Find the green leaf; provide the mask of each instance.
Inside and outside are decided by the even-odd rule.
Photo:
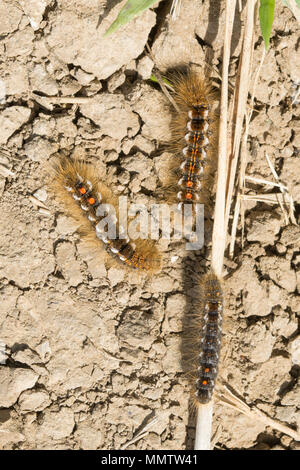
[[[264,41],[266,50],[267,49],[268,49],[274,16],[275,0],[260,0],[260,4],[259,13],[260,23],[262,34]]]
[[[129,0],[124,6],[118,15],[116,19],[110,26],[105,33],[104,36],[107,36],[115,31],[122,25],[126,24],[136,16],[140,14],[158,0]]]
[[[156,76],[152,73],[150,77],[150,80],[156,83],[159,83],[159,80],[155,77]],[[167,85],[171,87],[172,87],[171,83],[164,77],[162,77],[162,81]]]

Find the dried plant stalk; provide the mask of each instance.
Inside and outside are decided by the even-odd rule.
[[[230,55],[230,49],[233,25],[236,2],[236,0],[226,0],[225,29],[223,56],[221,99],[219,133],[218,164],[218,173],[216,202],[214,220],[212,255],[212,270],[221,278],[222,273],[226,234],[224,217],[225,211],[225,197],[227,166],[227,144],[228,98],[228,75]],[[210,450],[211,444],[212,417],[213,413],[213,401],[211,400],[209,404],[198,406],[195,440],[195,450]]]
[[[254,16],[256,0],[249,0],[247,4],[246,21],[244,33],[240,64],[236,86],[237,91],[236,96],[236,101],[234,109],[233,124],[234,134],[231,164],[226,205],[225,226],[226,232],[228,226],[229,216],[233,194],[234,184],[236,180],[236,175],[237,167],[240,151],[242,132],[249,89],[249,72],[251,69],[253,44],[254,38]]]
[[[265,413],[259,409],[254,406],[250,406],[231,392],[224,382],[217,394],[217,397],[220,402],[233,409],[248,416],[253,419],[273,428],[279,431],[290,436],[297,441],[300,441],[300,433],[296,431],[285,425],[279,421],[271,418]]]

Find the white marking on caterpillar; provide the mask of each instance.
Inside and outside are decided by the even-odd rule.
[[[195,379],[195,395],[198,401],[203,404],[208,403],[211,399],[217,375],[217,366],[219,359],[219,353],[221,341],[221,329],[223,305],[223,296],[220,282],[214,274],[209,274],[204,280],[201,286],[201,290],[203,293],[202,306],[204,313],[202,335],[198,343],[200,348],[199,361],[196,369],[197,371]]]
[[[104,232],[105,228],[100,226],[101,221],[104,226],[105,218],[102,211],[97,218],[100,201],[105,204],[105,209],[109,215],[109,220],[114,224],[114,228],[118,228],[118,221],[117,217],[118,209],[114,207],[114,203],[115,197],[104,182],[99,181],[92,166],[78,160],[73,160],[68,157],[62,157],[53,162],[53,177],[50,184],[56,197],[61,199],[61,201],[74,217],[79,221],[82,228],[82,233],[87,236],[90,242],[95,244],[95,247],[101,246],[100,240],[108,246],[105,252],[114,253],[119,255],[118,245],[114,243],[109,234]],[[150,272],[157,271],[160,267],[159,261],[160,257],[156,247],[153,243],[146,240],[141,240],[137,247],[132,242],[129,256],[120,256],[121,261],[126,261],[126,264],[138,269]],[[124,229],[120,226],[120,232],[123,232],[126,239],[125,243],[129,244],[130,240],[126,234]],[[82,210],[78,211],[79,205]]]
[[[89,191],[91,191],[93,187],[92,183],[88,180],[86,180],[86,184],[88,185],[89,189]]]
[[[203,203],[207,201],[212,184],[213,178],[203,178],[203,183],[198,182],[199,176],[207,172],[211,173],[215,172],[210,162],[211,158],[215,156],[214,147],[216,139],[210,140],[209,136],[215,134],[216,124],[216,117],[214,111],[210,111],[215,100],[215,96],[211,82],[199,72],[191,70],[184,74],[178,75],[172,84],[174,89],[174,98],[177,105],[178,116],[175,115],[171,126],[173,139],[170,145],[170,150],[174,152],[177,157],[180,153],[185,161],[179,163],[177,168],[172,161],[170,165],[175,174],[170,177],[170,187],[173,188],[174,184],[174,176],[177,175],[179,164],[183,179],[177,177],[178,185],[182,190],[181,196],[183,204],[187,202],[194,204],[200,201],[203,193]],[[201,162],[207,158],[209,157],[207,164],[204,168]],[[178,199],[178,188],[173,197]],[[208,156],[205,150],[209,145]]]

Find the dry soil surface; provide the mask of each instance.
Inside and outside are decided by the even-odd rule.
[[[204,66],[208,61],[220,73],[224,27],[224,4],[218,1],[183,0],[179,18],[173,22],[168,15],[169,2],[161,2],[113,35],[104,38],[103,34],[123,5],[125,1],[75,0],[0,0],[0,99],[0,195],[1,226],[0,239],[0,447],[7,449],[119,449],[129,444],[128,449],[192,449],[195,423],[189,404],[189,385],[181,362],[183,318],[192,301],[189,272],[204,273],[209,267],[211,221],[206,223],[207,240],[202,252],[186,253],[183,242],[159,241],[165,260],[162,272],[150,279],[116,266],[108,266],[85,245],[78,233],[78,224],[64,212],[47,187],[47,163],[59,151],[81,156],[94,165],[105,180],[109,179],[116,194],[126,195],[134,202],[149,204],[156,201],[156,190],[164,174],[163,169],[168,157],[161,144],[169,133],[170,107],[159,87],[149,80],[154,64],[145,51],[148,40],[160,72],[190,61]],[[279,206],[253,202],[247,207],[245,223],[245,243],[242,251],[240,226],[233,260],[226,259],[226,306],[220,376],[249,404],[254,404],[272,417],[294,428],[300,427],[298,375],[300,363],[300,338],[298,330],[300,281],[299,227],[286,223]],[[258,86],[248,145],[249,161],[247,172],[250,176],[275,181],[265,158],[266,152],[295,200],[296,216],[299,223],[300,187],[299,173],[300,109],[297,97],[300,81],[299,25],[289,10],[278,1],[269,52],[266,57]],[[299,442],[216,402],[214,410],[214,442],[217,449],[298,449]],[[237,71],[244,14],[236,14],[230,73],[233,86]],[[90,97],[85,103],[50,102],[47,97]],[[255,60],[258,65],[263,46],[257,24]],[[146,435],[130,444],[139,431],[156,417]],[[252,193],[271,191],[267,186],[252,186]]]

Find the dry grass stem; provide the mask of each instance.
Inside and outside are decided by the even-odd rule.
[[[300,441],[300,433],[283,424],[277,420],[271,418],[265,413],[257,408],[253,404],[251,407],[242,400],[232,393],[224,383],[222,387],[216,394],[216,396],[220,402],[233,409],[239,412],[244,414],[254,420],[259,421],[279,431],[292,437],[295,441]]]
[[[281,187],[287,190],[287,187],[280,183],[277,183],[263,179],[249,176],[247,175],[246,174],[244,180],[247,181],[262,185],[268,185],[274,187]]]
[[[159,420],[159,419],[156,415],[149,423],[145,425],[141,431],[132,439],[123,445],[120,449],[120,450],[124,450],[132,444],[143,438],[149,433],[151,429]]]
[[[34,206],[43,208],[47,210],[48,210],[47,206],[42,202],[40,200],[33,196],[29,196],[29,200],[31,201]]]
[[[297,223],[294,215],[295,209],[293,201],[293,199],[284,185],[282,185],[279,179],[279,177],[267,153],[265,153],[265,158],[266,156],[267,161],[275,180],[279,186],[281,192],[283,197],[283,203],[279,202],[281,208],[285,216],[286,220],[286,225],[288,225],[289,221],[288,219],[290,218],[291,222],[296,225],[297,225]],[[288,203],[290,207],[289,213],[288,216],[284,208],[283,204],[285,204]],[[279,201],[281,201],[281,198],[279,198]]]
[[[212,249],[212,269],[218,277],[222,277],[226,232],[224,221],[225,209],[225,196],[227,172],[227,145],[223,145],[227,140],[228,116],[228,75],[230,56],[230,50],[233,26],[236,3],[236,0],[230,1],[226,0],[225,27],[225,31],[223,53],[222,80],[221,89],[220,120],[219,129],[218,166],[218,174],[216,200],[214,219],[214,223]],[[212,401],[206,405],[201,405],[198,407],[195,440],[195,450],[210,450],[211,446],[211,437],[213,406]]]
[[[161,88],[167,98],[171,103],[179,114],[180,111],[175,101],[168,91],[166,85],[163,80],[161,75],[157,68],[156,73],[156,77]],[[156,65],[154,56],[151,49],[147,42],[146,47],[147,49],[150,56],[150,57],[155,65]]]
[[[31,96],[34,101],[35,101],[40,104],[44,107],[50,110],[53,110],[53,105],[58,104],[58,105],[65,104],[84,104],[89,103],[95,98],[93,97],[76,97],[72,96],[58,97],[47,97],[38,95],[34,93],[33,92]]]
[[[240,63],[237,78],[236,87],[235,104],[233,112],[233,142],[232,155],[229,172],[230,172],[226,204],[225,223],[225,227],[227,230],[231,205],[234,189],[234,184],[236,180],[236,174],[241,145],[242,129],[246,112],[247,99],[249,90],[249,72],[252,68],[252,55],[254,39],[254,28],[255,8],[256,0],[249,0],[247,3],[246,19]]]

